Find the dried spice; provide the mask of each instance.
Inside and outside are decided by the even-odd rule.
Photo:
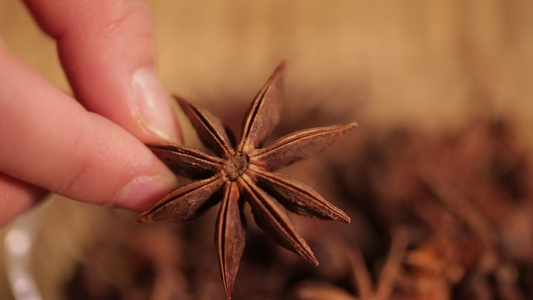
[[[351,224],[325,223],[306,218],[298,218],[298,231],[305,236],[321,263],[322,268],[314,268],[303,261],[267,242],[259,230],[249,229],[240,270],[239,288],[234,291],[236,299],[307,299],[350,300],[377,296],[395,300],[500,299],[533,299],[533,195],[531,153],[523,144],[516,126],[508,120],[476,118],[458,131],[430,134],[417,127],[406,126],[373,131],[370,123],[353,139],[344,139],[345,145],[309,165],[301,164],[290,170],[293,176],[307,179],[342,206],[352,219]],[[68,287],[67,299],[103,299],[106,294],[115,299],[168,299],[164,295],[171,295],[178,299],[222,299],[217,258],[211,251],[203,251],[211,246],[211,225],[198,220],[179,225],[159,223],[146,226],[133,226],[127,217],[124,226],[133,230],[117,231],[120,223],[109,223],[102,239],[85,255]],[[397,247],[390,233],[405,228],[409,248]],[[282,131],[288,132],[290,127],[284,122]],[[324,173],[333,179],[324,181]],[[353,249],[360,249],[360,253],[352,254]]]
[[[152,151],[177,174],[199,180],[172,191],[153,207],[139,216],[140,222],[169,221],[181,222],[193,219],[218,202],[221,202],[216,223],[215,241],[224,286],[227,297],[231,297],[233,285],[245,244],[246,226],[243,213],[244,201],[249,204],[257,224],[268,234],[275,238],[278,243],[301,256],[312,264],[318,265],[318,261],[305,241],[298,235],[284,207],[294,213],[323,219],[350,222],[350,218],[345,213],[328,202],[315,191],[309,187],[284,175],[272,173],[280,168],[309,157],[323,151],[347,131],[355,127],[355,123],[310,129],[294,133],[282,138],[263,148],[262,144],[279,122],[285,66],[283,61],[258,94],[245,115],[241,138],[238,143],[234,143],[230,133],[217,118],[204,109],[197,107],[183,99],[177,98],[178,103],[187,115],[198,134],[201,141],[214,155],[208,154],[180,145],[149,145]]]
[[[527,183],[531,173],[530,154],[516,137],[516,127],[508,120],[480,117],[470,122],[467,127],[456,133],[447,132],[444,136],[429,136],[415,128],[400,128],[389,130],[383,136],[371,131],[362,143],[364,147],[352,163],[345,161],[347,157],[336,156],[342,161],[337,165],[339,190],[344,198],[357,200],[351,202],[365,212],[365,216],[377,231],[377,237],[388,227],[409,226],[412,243],[403,263],[409,269],[402,274],[392,299],[530,299],[532,294],[532,267],[533,257],[531,232],[533,200],[532,185]],[[350,163],[354,168],[346,168]]]
[[[359,249],[348,251],[351,271],[353,278],[352,284],[357,290],[358,296],[354,297],[347,292],[337,287],[324,283],[309,282],[301,284],[294,292],[295,299],[304,300],[317,300],[321,299],[340,300],[385,300],[390,298],[397,281],[400,277],[402,264],[404,257],[407,244],[406,235],[402,232],[398,232],[393,236],[391,248],[387,258],[379,275],[377,285],[373,286],[370,272],[365,263],[363,255]]]

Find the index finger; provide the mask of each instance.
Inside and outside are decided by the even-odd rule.
[[[147,2],[136,0],[24,0],[27,5],[44,31],[56,39],[60,58],[76,97],[86,108],[106,117],[124,128],[145,143],[156,143],[164,141],[181,142],[180,130],[171,108],[171,100],[156,77],[154,69],[155,53],[152,20]]]

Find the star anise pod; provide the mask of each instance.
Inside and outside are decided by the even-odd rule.
[[[204,146],[212,151],[214,155],[207,154],[184,146],[171,144],[163,145],[149,145],[150,149],[177,174],[200,180],[178,188],[167,195],[153,207],[139,216],[139,221],[148,222],[168,220],[181,222],[195,218],[211,206],[221,201],[216,224],[215,242],[224,286],[227,297],[231,297],[234,281],[245,244],[246,227],[243,212],[243,207],[245,200],[250,206],[256,222],[266,233],[272,236],[284,247],[300,255],[310,263],[318,265],[316,258],[307,244],[298,234],[284,208],[301,215],[350,222],[350,218],[342,211],[328,202],[311,188],[284,175],[275,173],[273,171],[323,151],[348,130],[357,125],[353,123],[305,130],[281,138],[265,148],[260,147],[279,121],[284,79],[285,62],[282,62],[258,94],[245,115],[240,142],[236,145],[228,136],[228,132],[220,121],[207,111],[177,97],[177,101],[190,120]]]

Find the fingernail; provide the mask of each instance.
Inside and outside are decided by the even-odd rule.
[[[143,127],[160,138],[169,142],[178,143],[181,141],[181,136],[177,122],[172,108],[170,104],[170,98],[156,77],[153,69],[148,67],[143,67],[134,72],[132,79],[132,84],[134,96],[134,106],[138,115],[138,120]]]
[[[137,210],[144,210],[155,204],[158,201],[174,188],[176,184],[175,180],[170,180],[165,177],[159,176],[142,176],[134,179],[123,188],[118,194],[116,204],[125,207]]]

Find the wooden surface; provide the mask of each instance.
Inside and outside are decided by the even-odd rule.
[[[341,93],[343,99],[352,97],[364,105],[364,111],[357,114],[372,120],[426,119],[433,123],[457,118],[475,106],[490,106],[495,113],[512,113],[520,120],[528,122],[532,114],[525,107],[530,104],[533,90],[533,2],[527,0],[447,1],[333,1],[326,5],[319,0],[283,1],[168,1],[149,1],[155,16],[159,73],[168,91],[192,97],[197,101],[217,100],[217,93],[252,95],[279,60],[285,58],[289,60],[288,86],[290,95],[305,91],[316,95],[312,101],[336,101],[334,97]],[[3,0],[0,4],[0,35],[10,50],[63,90],[69,90],[56,57],[53,41],[41,34],[19,0]]]

